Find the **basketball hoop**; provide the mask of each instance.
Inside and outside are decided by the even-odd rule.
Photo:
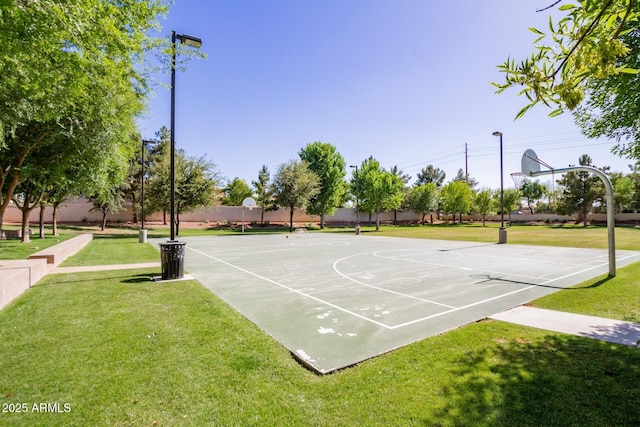
[[[515,188],[521,190],[526,180],[527,176],[525,173],[521,172],[515,172],[510,174],[515,186]]]
[[[244,234],[245,226],[244,208],[248,208],[251,212],[256,205],[256,200],[250,197],[248,197],[243,200],[242,205],[242,234]]]

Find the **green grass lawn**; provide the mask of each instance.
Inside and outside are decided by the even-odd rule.
[[[593,248],[607,248],[607,226],[590,226],[586,228],[573,225],[552,226],[548,225],[515,225],[507,228],[508,243],[515,244]],[[363,226],[363,232],[394,237],[404,237],[470,241],[489,242],[498,242],[499,224],[487,224],[486,228],[479,223],[450,225],[452,224],[397,226],[383,226],[378,233],[373,226]],[[634,227],[616,227],[615,231],[616,249],[640,250],[640,228]]]
[[[29,243],[23,243],[18,239],[0,240],[0,260],[8,260],[27,259],[31,254],[47,248],[75,236],[75,234],[65,234],[67,233],[56,236],[47,235],[45,239],[41,239],[36,236],[31,236]]]
[[[153,425],[180,426],[225,425],[348,426],[358,425],[459,426],[568,426],[637,425],[640,415],[640,353],[638,349],[494,321],[483,321],[421,341],[330,375],[318,376],[298,364],[287,350],[197,282],[153,283],[149,279],[156,269],[50,275],[0,312],[0,426],[108,426]],[[619,270],[615,278],[600,277],[533,302],[537,306],[640,322],[640,262]],[[142,262],[158,260],[158,251],[137,242],[137,235],[114,238],[95,238],[70,264],[108,264],[107,260]],[[497,238],[497,228],[447,227],[426,229],[407,227],[386,227],[379,235],[395,235],[411,230],[420,237],[468,235],[476,230],[482,239]],[[584,230],[569,228],[562,238],[566,246],[579,246],[591,239],[600,239],[598,228]],[[538,234],[554,235],[556,228],[511,227],[511,239],[520,228],[535,240]],[[60,413],[35,412],[41,403],[59,404]],[[634,237],[637,229],[621,231]],[[635,250],[639,243],[623,243]],[[15,413],[25,403],[26,413]]]
[[[63,267],[136,263],[156,262],[160,262],[160,253],[150,244],[143,244],[139,243],[138,236],[122,235],[95,235],[92,241],[76,255],[64,261],[61,265]]]
[[[630,425],[640,417],[640,352],[636,349],[492,321],[479,322],[411,345],[323,378],[298,365],[284,348],[195,281],[159,284],[150,281],[151,269],[50,276],[0,313],[0,389],[2,405],[27,403],[28,413],[0,413],[0,424],[21,426],[84,425],[179,425],[329,425],[333,426],[374,425]],[[69,413],[32,413],[33,402],[68,404]],[[599,286],[616,287],[617,278]],[[640,268],[632,266],[638,278]]]

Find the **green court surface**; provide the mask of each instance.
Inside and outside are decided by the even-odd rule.
[[[328,233],[294,234],[190,237],[179,240],[186,242],[185,267],[189,273],[287,348],[302,364],[322,374],[346,367],[405,345],[473,322],[608,272],[608,250],[566,248],[398,238]],[[617,267],[640,260],[640,252],[616,251]]]

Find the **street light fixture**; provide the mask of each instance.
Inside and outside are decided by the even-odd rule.
[[[503,136],[502,132],[496,131],[491,135],[500,137],[500,189],[501,211],[501,227],[499,231],[499,241],[498,243],[502,244],[507,242],[507,232],[504,226],[504,193],[503,170]]]
[[[350,165],[350,168],[354,168],[355,170],[356,195],[356,234],[360,234],[359,210],[359,187],[358,170],[358,166],[356,165]]]
[[[172,56],[171,59],[171,101],[170,148],[170,240],[161,244],[162,268],[162,279],[175,279],[184,277],[184,247],[187,243],[175,241],[175,80],[176,58],[176,41],[180,41],[184,45],[195,48],[199,48],[202,44],[202,40],[196,37],[184,34],[178,34],[172,30],[171,41]]]

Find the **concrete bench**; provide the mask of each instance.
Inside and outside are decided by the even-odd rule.
[[[45,259],[35,259],[33,260],[22,260],[0,261],[0,309],[8,304],[49,273],[52,268],[47,264]]]
[[[47,263],[53,265],[53,268],[57,266],[70,256],[74,255],[76,253],[92,240],[93,236],[92,234],[82,234],[58,244],[35,253],[29,256],[29,259],[46,259]]]
[[[0,260],[0,309],[22,294],[23,292],[36,283],[66,259],[76,253],[92,240],[93,234],[82,234],[58,244],[33,254],[26,260],[8,260],[4,261]]]

